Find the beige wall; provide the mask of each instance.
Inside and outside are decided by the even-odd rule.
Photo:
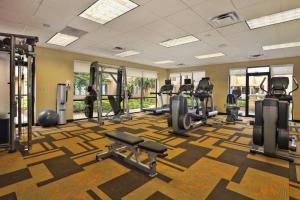
[[[66,83],[67,79],[73,83],[73,64],[74,60],[91,61],[98,61],[102,63],[120,66],[126,66],[130,67],[150,70],[158,72],[158,78],[161,85],[167,76],[167,70],[161,69],[155,67],[139,64],[116,60],[81,54],[57,50],[39,47],[37,47],[36,50],[36,114],[40,113],[43,109],[56,109],[56,85],[59,83]],[[73,119],[73,88],[72,86],[70,91],[69,91],[67,107],[67,119]]]
[[[289,58],[276,59],[268,60],[257,61],[245,62],[233,63],[213,65],[201,66],[187,67],[189,68],[172,69],[168,71],[169,73],[179,71],[203,70],[207,71],[206,72],[206,76],[210,77],[214,85],[214,94],[215,104],[219,112],[226,113],[226,97],[228,92],[229,76],[229,70],[232,68],[241,68],[249,66],[277,65],[284,64],[294,64],[294,74],[297,80],[300,82],[300,57],[291,57]],[[300,89],[294,93],[294,120],[300,120]]]

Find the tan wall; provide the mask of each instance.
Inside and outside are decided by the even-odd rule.
[[[274,65],[287,64],[294,64],[294,74],[297,80],[300,82],[300,57],[291,57],[289,58],[276,59],[268,60],[257,61],[245,62],[233,63],[213,65],[201,66],[187,67],[189,68],[172,69],[168,71],[169,73],[179,71],[203,70],[207,71],[206,72],[206,76],[210,77],[214,85],[214,94],[215,104],[219,112],[226,113],[226,97],[228,92],[229,82],[229,70],[232,68],[240,68],[252,66]],[[300,120],[300,89],[294,93],[294,120]]]
[[[66,83],[67,79],[73,83],[73,67],[74,60],[89,61],[98,61],[102,63],[120,66],[125,66],[156,71],[158,72],[158,78],[161,84],[167,76],[167,70],[161,69],[155,67],[139,64],[116,60],[81,54],[51,49],[38,47],[36,49],[36,114],[40,113],[43,109],[56,109],[56,85],[59,83]],[[73,88],[72,86],[68,96],[67,111],[67,119],[73,119]]]

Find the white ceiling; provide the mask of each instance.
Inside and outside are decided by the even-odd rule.
[[[179,67],[198,65],[215,64],[251,60],[250,55],[264,53],[259,59],[265,59],[296,56],[300,55],[300,47],[262,52],[262,45],[300,41],[300,20],[293,21],[253,30],[249,29],[244,20],[250,19],[294,8],[300,7],[300,0],[133,0],[139,7],[104,25],[102,25],[77,16],[97,0],[1,0],[0,7],[0,32],[6,32],[39,36],[40,40],[39,46],[52,48],[111,58],[120,59],[112,49],[118,45],[129,50],[135,50],[141,52],[141,54],[124,58],[124,60],[166,68],[175,68],[180,62],[185,64]],[[76,28],[89,32],[77,41],[66,47],[61,47],[44,43],[57,32],[61,30],[67,26]],[[208,24],[210,18],[231,11],[236,11],[244,21],[237,24],[217,29]],[[200,41],[171,48],[161,47],[158,43],[166,40],[188,35],[191,34],[200,39]],[[222,52],[227,56],[209,59],[199,60],[193,56],[213,53]],[[156,65],[152,62],[162,60],[175,60],[176,64]],[[47,24],[51,27],[46,27],[42,24]]]

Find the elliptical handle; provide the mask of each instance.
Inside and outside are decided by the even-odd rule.
[[[290,93],[289,91],[289,95],[290,95],[299,88],[299,85],[295,77],[293,75],[293,80],[296,86]]]
[[[268,94],[270,93],[264,89],[263,86],[264,83],[266,79],[266,76],[261,83],[260,85],[260,89]]]

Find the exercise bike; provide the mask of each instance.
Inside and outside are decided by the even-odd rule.
[[[260,88],[267,93],[266,98],[255,102],[255,118],[253,130],[253,146],[250,152],[253,153],[260,153],[272,157],[283,159],[292,162],[295,160],[289,156],[289,150],[296,151],[296,137],[289,136],[289,105],[292,100],[292,93],[298,89],[299,85],[295,78],[293,76],[293,80],[296,86],[292,91],[287,94],[286,90],[287,90],[289,83],[288,77],[272,77],[270,81],[270,88],[268,91],[264,89],[263,85],[266,78],[261,82]]]
[[[242,93],[240,87],[236,87],[238,88],[233,89],[231,93],[227,95],[227,99],[226,104],[227,102],[226,111],[227,116],[226,119],[226,123],[235,123],[237,121],[241,121],[243,120],[239,119],[239,113],[240,107],[238,105],[238,100],[241,96]]]
[[[214,110],[213,102],[208,110],[208,101],[214,102],[211,94],[213,87],[208,78],[204,78],[200,80],[200,81],[195,91],[193,92],[194,87],[191,83],[191,79],[184,79],[185,84],[181,86],[177,95],[171,97],[170,106],[171,113],[168,117],[168,127],[172,127],[171,133],[183,136],[189,136],[185,132],[190,129],[197,127],[206,123],[209,116],[215,116],[218,112]],[[184,92],[190,95],[192,99],[192,107],[188,108],[187,102],[187,98],[183,96]]]

